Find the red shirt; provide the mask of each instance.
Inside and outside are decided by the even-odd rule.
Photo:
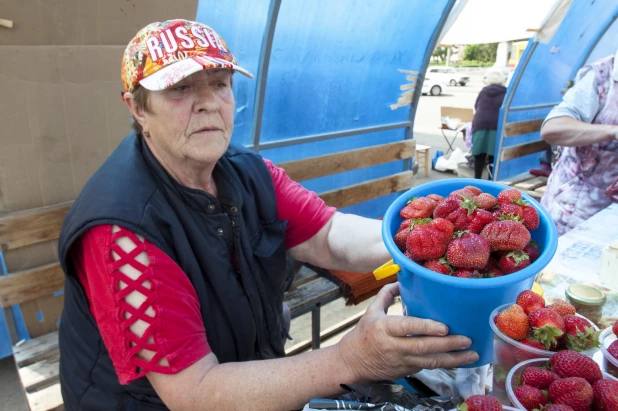
[[[151,372],[175,374],[191,365],[212,351],[209,347],[196,293],[187,276],[173,260],[150,242],[121,227],[114,233],[112,225],[99,225],[88,230],[72,250],[72,256],[79,279],[83,286],[92,312],[117,373],[121,384],[126,384]],[[335,208],[329,207],[313,192],[307,190],[289,178],[283,169],[276,167],[269,160],[264,160],[271,174],[275,189],[279,219],[288,221],[285,237],[286,248],[291,248],[311,238],[325,225],[335,212]],[[125,301],[125,296],[136,292],[143,302],[136,308]],[[139,324],[146,328],[140,338],[129,327]],[[132,268],[130,276],[125,275],[119,268],[127,265]],[[142,360],[137,354],[141,352],[153,357],[148,361]],[[120,246],[119,241],[124,242],[125,250]]]

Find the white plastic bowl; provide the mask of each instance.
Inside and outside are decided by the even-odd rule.
[[[600,348],[603,354],[603,364],[602,369],[606,372],[618,378],[618,359],[614,358],[607,350],[610,344],[618,339],[616,335],[613,334],[612,327],[609,327],[601,332],[599,336]]]
[[[524,361],[514,366],[508,374],[506,382],[506,388],[509,400],[514,407],[519,410],[525,410],[525,408],[517,399],[514,393],[515,389],[519,386],[519,378],[525,369],[529,366],[543,367],[548,362],[548,358],[537,358]],[[608,379],[618,381],[618,379],[607,373],[603,372],[604,379]]]
[[[521,343],[507,336],[498,329],[494,322],[494,319],[496,315],[515,303],[498,306],[491,314],[489,320],[490,326],[494,333],[494,338],[493,379],[492,384],[493,390],[492,395],[499,399],[503,405],[509,404],[509,399],[506,391],[504,385],[506,385],[506,378],[508,374],[516,364],[529,359],[538,358],[550,358],[557,352],[538,349]],[[592,358],[594,354],[599,350],[595,347],[580,353]],[[580,317],[585,318],[589,321],[596,331],[600,329],[591,321],[579,314],[575,314]]]

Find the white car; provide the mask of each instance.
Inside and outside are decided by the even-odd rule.
[[[470,77],[450,67],[430,66],[427,70],[427,76],[432,77],[438,79],[442,82],[451,86],[459,85],[464,86],[470,81]]]
[[[425,78],[423,82],[422,89],[422,94],[429,94],[433,96],[439,96],[446,88],[446,84],[440,81],[435,80],[432,78]]]

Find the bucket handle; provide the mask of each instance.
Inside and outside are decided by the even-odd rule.
[[[397,263],[396,265],[392,259],[375,270],[374,269],[373,273],[376,280],[381,280],[396,274],[400,271],[400,267]]]

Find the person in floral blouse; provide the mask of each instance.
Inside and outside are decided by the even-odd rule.
[[[578,73],[576,85],[568,90],[561,103],[550,112],[541,129],[541,137],[550,144],[562,147],[561,154],[548,180],[546,192],[540,202],[547,208],[555,222],[561,236],[609,205],[612,201],[606,193],[607,189],[618,177],[618,68],[615,64],[618,54],[614,56],[608,56],[582,68]]]

